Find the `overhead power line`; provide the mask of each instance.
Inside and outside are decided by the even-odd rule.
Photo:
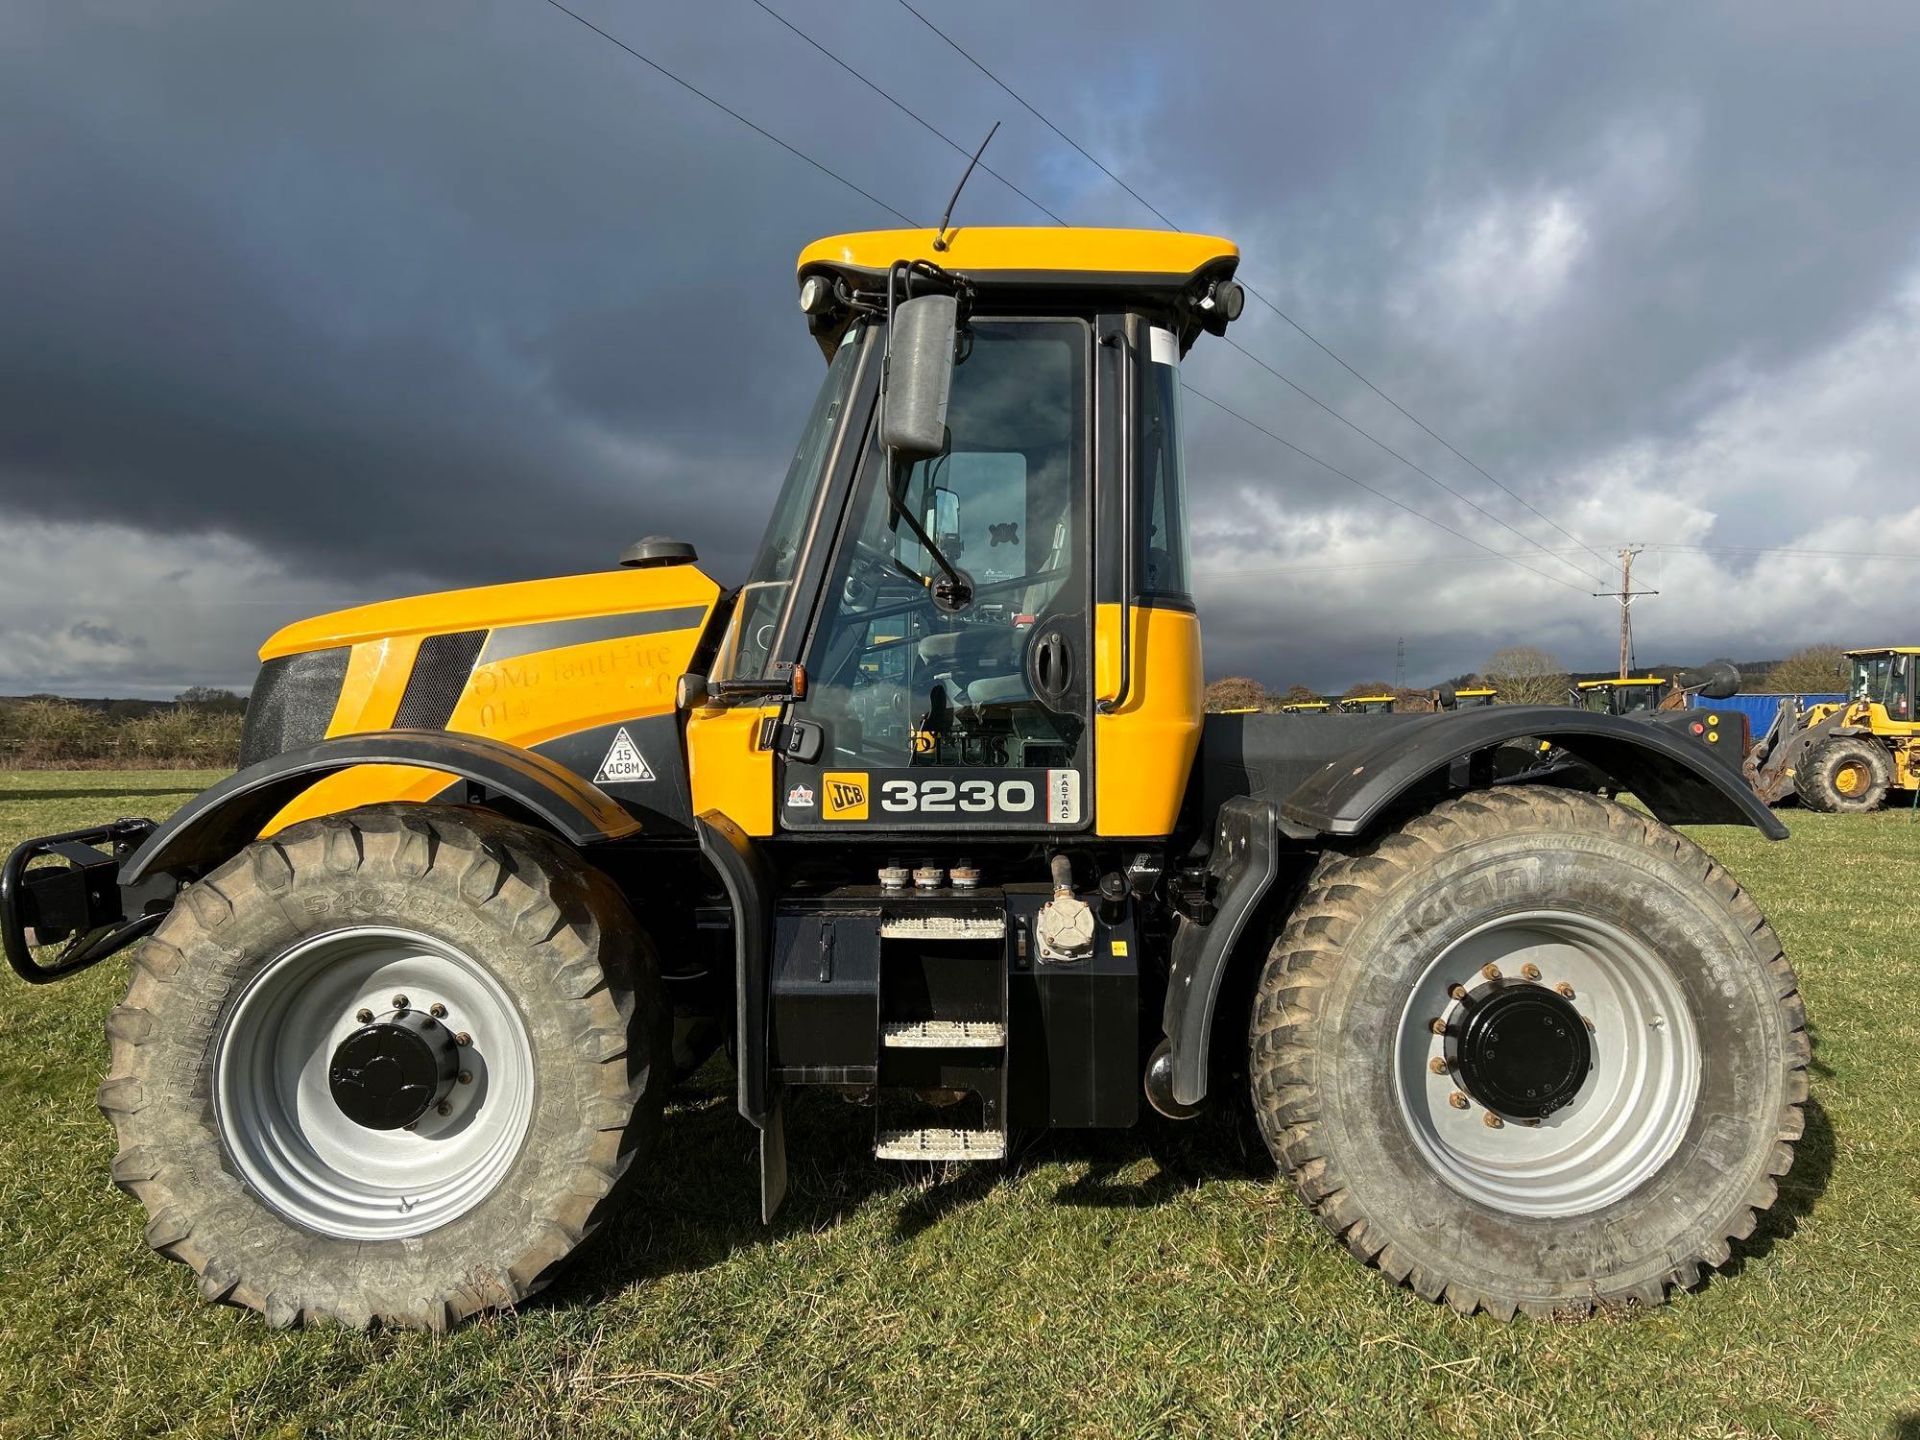
[[[899,4],[922,24],[1047,128],[1132,197],[1169,228],[1178,231],[1179,227],[1097,158],[1056,125],[906,0],[898,0]]]
[[[1241,282],[1246,291],[1406,418],[1499,489],[1581,549],[1606,564],[1607,560],[1596,548],[1581,540],[1458,449],[1355,368],[1286,312],[1242,277]],[[1063,130],[907,0],[897,0],[898,4],[1059,138],[1171,230],[1181,232],[1182,228],[1113,170]],[[1376,439],[1344,416],[1323,405],[1328,411],[1372,440]],[[1262,366],[1284,380],[1272,367]],[[1483,514],[1489,514],[1481,506],[1473,506]],[[1241,350],[1250,359],[1257,359],[1248,352]],[[1538,544],[1515,529],[1532,543]],[[1588,575],[1597,581],[1600,577]]]
[[[569,8],[559,0],[545,2],[705,102],[714,106],[802,161],[914,227],[916,222],[820,161],[752,121]],[[1580,593],[1579,587],[1496,550],[1334,466],[1282,436],[1182,382],[1190,393],[1243,422],[1295,453],[1374,496],[1496,558],[1507,560],[1532,574]]]
[[[1223,337],[1227,345],[1329,415],[1449,495],[1532,546],[1540,553],[1559,560],[1595,583],[1605,584],[1606,580],[1543,545],[1537,540],[1442,480],[1331,406],[1268,363],[1229,337]]]
[[[823,174],[900,220],[909,227],[916,227],[915,221],[832,168],[766,129],[570,8],[559,0],[545,0],[548,4],[698,98],[713,106]]]
[[[1589,593],[1555,575],[1538,569],[1513,556],[1504,554],[1344,471],[1182,380],[1184,390],[1282,445],[1289,450],[1336,476],[1494,557],[1506,560],[1540,577],[1581,594]]]
[[[862,72],[844,60],[836,53],[793,24],[763,0],[751,0],[754,4],[795,35],[959,154],[964,158],[973,159],[973,152],[937,128]],[[1064,219],[999,172],[982,162],[977,166],[1056,224],[1065,225]]]

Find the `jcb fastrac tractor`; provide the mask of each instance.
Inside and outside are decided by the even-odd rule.
[[[1766,735],[1752,748],[1746,768],[1756,792],[1770,805],[1794,796],[1810,810],[1857,813],[1880,809],[1893,790],[1920,791],[1920,692],[1920,647],[1889,647],[1846,652],[1852,668],[1848,696],[1845,702],[1816,704],[1803,711],[1796,699],[1782,705]]]
[[[872,1107],[876,1155],[901,1162],[997,1160],[1014,1130],[1119,1126],[1249,1099],[1276,1164],[1341,1244],[1426,1297],[1507,1317],[1657,1301],[1723,1261],[1772,1203],[1801,1131],[1809,1050],[1795,975],[1752,898],[1671,823],[1741,823],[1786,834],[1743,782],[1684,735],[1564,707],[1503,706],[1429,715],[1206,716],[1182,466],[1180,357],[1240,313],[1232,244],[1187,234],[983,229],[855,234],[816,243],[799,258],[799,302],[828,365],[755,561],[737,587],[708,578],[684,543],[642,540],[615,570],[373,605],[290,626],[265,645],[239,771],[160,824],[128,820],[23,846],[4,872],[5,949],[23,975],[44,980],[140,938],[99,1101],[120,1139],[113,1177],[148,1208],[147,1242],[198,1272],[202,1292],[284,1324],[321,1317],[439,1327],[535,1292],[648,1174],[647,1150],[671,1076],[724,1037],[771,1219],[816,1090]],[[1648,808],[1494,772],[1494,753],[1519,737],[1547,738]]]

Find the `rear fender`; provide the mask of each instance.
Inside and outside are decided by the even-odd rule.
[[[1283,829],[1303,839],[1313,835],[1349,837],[1365,834],[1411,795],[1450,788],[1448,775],[1454,765],[1524,738],[1546,741],[1597,771],[1618,789],[1632,791],[1657,818],[1668,824],[1747,824],[1774,840],[1786,838],[1787,829],[1736,773],[1683,733],[1621,717],[1548,706],[1506,706],[1426,716],[1330,762],[1294,790],[1282,807]],[[1525,771],[1508,779],[1525,784]]]

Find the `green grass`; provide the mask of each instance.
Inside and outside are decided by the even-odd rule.
[[[1899,812],[1861,818],[1789,815],[1795,838],[1775,847],[1740,829],[1698,832],[1768,909],[1799,969],[1818,1036],[1808,1134],[1780,1202],[1730,1271],[1667,1308],[1568,1325],[1463,1321],[1390,1286],[1336,1249],[1283,1187],[1236,1114],[1128,1134],[1042,1138],[1007,1167],[919,1173],[863,1159],[861,1114],[830,1100],[797,1106],[790,1133],[794,1193],[771,1231],[758,1224],[752,1139],[716,1070],[676,1100],[650,1174],[605,1244],[532,1306],[437,1339],[417,1334],[272,1333],[253,1315],[204,1305],[184,1271],[145,1250],[142,1211],[109,1183],[110,1133],[92,1105],[106,1054],[100,1026],[126,979],[119,958],[56,987],[0,986],[0,1435],[1002,1435],[1920,1436],[1920,970],[1914,965],[1920,828]],[[125,813],[163,814],[210,778],[186,773],[0,775],[0,842]]]

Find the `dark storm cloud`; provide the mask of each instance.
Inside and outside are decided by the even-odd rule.
[[[203,3],[15,5],[0,31],[0,511],[17,525],[118,526],[171,556],[159,593],[244,548],[260,586],[338,599],[401,583],[450,584],[605,566],[627,538],[657,530],[689,536],[723,577],[743,566],[821,365],[793,307],[791,259],[810,237],[892,218],[663,80],[540,0],[414,6]],[[1887,506],[1886,465],[1920,456],[1890,404],[1865,413],[1883,455],[1814,486],[1711,471],[1697,437],[1876,322],[1920,260],[1920,94],[1914,7],[1764,5],[1456,8],[1408,5],[1136,7],[980,3],[928,13],[1179,223],[1240,238],[1248,279],[1540,508],[1568,516],[1642,450],[1676,466],[1691,455],[1722,501],[1699,521],[1716,544],[1778,544],[1842,515],[1863,524]],[[1604,620],[1565,561],[1532,559],[1570,582],[1558,588],[1492,558],[1425,571],[1310,568],[1476,553],[1193,403],[1190,466],[1202,539],[1243,568],[1302,572],[1219,580],[1208,600],[1210,666],[1336,679],[1411,631],[1416,668],[1451,673],[1533,621],[1580,662],[1604,653]],[[960,164],[954,154],[745,0],[673,8],[611,0],[583,11],[919,220],[934,219]],[[891,0],[774,5],[965,143],[1004,120],[989,162],[1076,224],[1154,224],[1150,216]],[[1528,549],[1217,345],[1188,364],[1192,382],[1366,481],[1504,553]],[[1440,449],[1277,318],[1253,306],[1236,338],[1462,490],[1558,549],[1567,543]],[[148,641],[78,650],[72,664],[203,667],[185,679],[241,680],[262,613],[194,610],[196,634],[163,606],[134,623],[102,603],[88,623]],[[980,175],[961,208],[974,223],[1040,221],[1011,190]],[[1596,544],[1652,538],[1616,527],[1665,522],[1644,506],[1604,517]],[[0,581],[0,629],[43,612]],[[1436,614],[1433,577],[1446,576],[1457,613]],[[1707,631],[1674,621],[1673,642],[1708,644]]]

